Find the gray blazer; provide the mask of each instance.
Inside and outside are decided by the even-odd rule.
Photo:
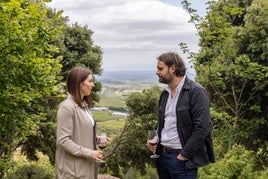
[[[56,157],[56,178],[59,179],[79,178],[80,179],[97,179],[97,167],[96,162],[92,158],[92,153],[95,147],[95,140],[94,136],[95,130],[92,124],[86,111],[86,106],[83,108],[79,107],[73,100],[71,95],[69,94],[66,100],[65,100],[60,104],[57,115],[57,124]]]

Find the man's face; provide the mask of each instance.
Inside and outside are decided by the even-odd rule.
[[[164,62],[158,60],[157,65],[157,69],[156,74],[159,78],[159,82],[162,83],[168,84],[172,81],[173,77],[172,67],[168,67]]]

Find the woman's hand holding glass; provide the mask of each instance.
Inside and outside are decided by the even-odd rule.
[[[98,162],[99,160],[100,162],[103,157],[103,152],[99,150],[94,150],[93,153],[92,158]]]
[[[99,149],[103,149],[107,147],[109,143],[108,141],[109,141],[107,137],[106,133],[102,133],[101,135],[97,137],[97,144]],[[98,161],[102,163],[106,162],[103,160],[102,161],[103,156],[102,155],[102,159],[101,157]]]

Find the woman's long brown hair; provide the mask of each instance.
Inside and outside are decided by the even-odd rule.
[[[75,102],[81,107],[83,106],[83,101],[84,99],[90,109],[91,105],[92,107],[92,100],[91,96],[86,96],[82,99],[81,100],[80,88],[80,84],[89,76],[87,75],[93,74],[91,70],[86,68],[80,67],[75,67],[68,73],[67,78],[67,89],[69,93],[73,96]]]

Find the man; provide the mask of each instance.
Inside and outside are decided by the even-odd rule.
[[[159,78],[159,82],[167,84],[167,88],[162,92],[159,100],[158,133],[157,139],[158,141],[158,145],[151,145],[147,140],[147,146],[152,152],[156,152],[160,157],[156,159],[156,166],[158,175],[160,179],[193,179],[197,178],[197,168],[203,166],[215,161],[212,137],[212,125],[209,112],[210,104],[209,97],[205,89],[199,84],[191,80],[185,75],[186,71],[185,64],[178,54],[169,52],[171,53],[164,53],[157,58],[157,70],[156,74]]]

